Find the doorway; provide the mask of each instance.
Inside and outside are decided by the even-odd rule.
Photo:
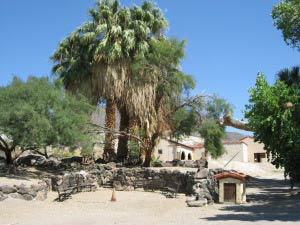
[[[236,184],[234,183],[224,183],[224,202],[234,202],[235,204],[236,200]]]
[[[185,154],[184,150],[181,154],[181,160],[185,160],[185,156],[186,158]]]

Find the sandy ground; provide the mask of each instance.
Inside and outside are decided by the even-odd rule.
[[[175,199],[169,199],[157,192],[146,192],[142,191],[124,192],[116,192],[117,202],[110,202],[112,191],[109,189],[100,189],[95,192],[87,192],[75,194],[72,198],[62,202],[56,202],[57,193],[50,192],[48,198],[44,201],[28,201],[9,198],[0,203],[0,225],[102,225],[112,225],[116,224],[125,225],[153,225],[157,224],[178,225],[186,224],[191,225],[195,224],[222,225],[231,224],[253,224],[254,221],[258,224],[300,224],[300,197],[293,192],[289,191],[289,186],[284,182],[282,174],[278,172],[274,172],[270,177],[254,177],[248,181],[247,196],[250,202],[242,205],[216,204],[200,208],[191,208],[187,207],[185,201],[186,197],[182,195]],[[1,177],[0,182],[5,181]]]

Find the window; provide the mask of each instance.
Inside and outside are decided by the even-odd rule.
[[[158,154],[163,154],[163,150],[162,149],[158,149]]]

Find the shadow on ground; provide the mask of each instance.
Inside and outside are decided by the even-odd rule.
[[[246,204],[242,205],[225,205],[220,208],[220,214],[210,217],[205,217],[200,219],[211,221],[261,221],[300,221],[300,198],[299,194],[293,195],[289,189],[289,183],[282,180],[269,179],[265,179],[251,178],[248,184],[248,193],[247,198],[250,202]],[[223,211],[232,212],[225,215]],[[299,188],[294,189],[299,191]]]

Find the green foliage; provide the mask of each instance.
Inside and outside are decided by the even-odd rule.
[[[224,153],[224,148],[222,143],[222,139],[225,135],[225,129],[217,124],[215,120],[210,119],[206,121],[205,121],[200,128],[199,132],[204,139],[204,146],[206,150],[206,152],[209,152],[214,159],[218,158],[220,156]]]
[[[298,66],[297,66],[290,68],[286,68],[279,71],[277,74],[278,79],[282,81],[289,86],[291,86],[296,85],[299,90],[299,95],[300,93],[300,67]]]
[[[286,172],[290,177],[295,178],[295,163],[293,163],[294,159],[300,157],[300,135],[299,112],[299,104],[300,102],[299,89],[297,85],[290,86],[279,80],[276,81],[274,85],[269,85],[263,74],[259,73],[254,87],[249,90],[250,96],[249,100],[250,104],[246,105],[245,116],[249,121],[250,126],[254,132],[254,136],[256,141],[264,143],[268,156],[273,164],[277,167],[284,167]],[[299,171],[299,166],[297,166],[297,170]]]
[[[282,31],[284,40],[287,44],[291,46],[300,50],[300,0],[286,0],[282,1],[273,7],[272,14],[271,13],[273,20],[274,18],[274,26],[278,29]]]
[[[211,97],[209,96],[198,99],[191,100],[187,100],[187,106],[183,107],[176,111],[175,116],[175,130],[173,134],[176,138],[180,138],[180,136],[185,135],[189,135],[192,133],[197,132],[204,138],[205,142],[205,148],[208,153],[209,151],[213,158],[216,158],[220,156],[224,153],[224,149],[222,143],[222,139],[225,135],[225,131],[224,127],[221,127],[218,122],[220,117],[232,112],[232,106],[223,99],[218,97],[215,95]]]
[[[78,147],[90,145],[90,138],[88,134],[90,119],[90,115],[93,109],[88,103],[86,99],[81,96],[73,97],[64,91],[59,85],[59,81],[54,84],[46,78],[38,78],[31,76],[25,82],[14,76],[12,83],[4,87],[0,87],[0,133],[5,135],[9,138],[11,145],[20,146],[23,150],[28,149],[34,150],[43,149],[47,146],[57,147],[62,146]]]
[[[137,158],[141,157],[140,156],[140,148],[138,142],[133,140],[129,140],[131,141],[128,141],[128,148],[130,151],[130,157]]]
[[[189,135],[195,131],[195,129],[197,122],[197,116],[195,110],[186,108],[187,107],[183,107],[176,111],[174,116],[175,124],[175,129],[173,133],[174,137],[179,138],[183,135]]]
[[[154,155],[151,160],[151,165],[154,167],[161,167],[162,165],[162,161],[160,160],[160,156],[156,157]]]
[[[64,84],[67,85],[75,81],[79,81],[91,75],[93,66],[100,62],[108,64],[113,64],[118,61],[133,59],[134,55],[143,55],[149,51],[149,40],[154,39],[162,33],[163,29],[167,27],[167,22],[160,9],[155,6],[154,3],[146,1],[140,6],[128,7],[121,6],[118,0],[99,0],[96,5],[96,8],[88,10],[91,17],[92,18],[59,43],[59,46],[51,57],[55,64],[52,70],[54,73],[64,78]]]
[[[61,158],[59,159],[66,158],[67,158],[75,156],[74,152],[63,148],[55,148],[53,151],[53,155],[56,157]]]
[[[160,95],[164,94],[166,96],[173,97],[183,92],[191,89],[195,87],[195,82],[192,76],[182,72],[179,66],[181,61],[184,56],[185,41],[179,41],[174,38],[168,39],[162,37],[158,39],[151,39],[150,44],[150,48],[148,53],[144,55],[136,55],[132,63],[131,68],[135,76],[143,82],[149,82],[158,81],[157,92]]]

